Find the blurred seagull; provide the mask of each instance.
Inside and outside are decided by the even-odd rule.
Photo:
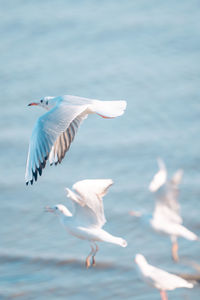
[[[49,158],[50,165],[54,164],[56,165],[61,162],[69,148],[82,121],[87,118],[88,114],[93,114],[95,113],[104,118],[114,118],[123,114],[126,107],[126,101],[121,100],[117,101],[103,101],[68,95],[55,97],[45,97],[38,102],[33,102],[28,105],[33,107],[34,105],[41,106],[48,111],[38,119],[33,130],[29,146],[25,176],[26,184],[30,183],[33,184],[34,179],[36,182],[38,175],[42,175],[42,170],[45,168],[46,162]]]
[[[183,170],[178,170],[168,182],[167,179],[167,171],[164,163],[160,158],[158,160],[159,171],[155,175],[149,186],[151,192],[155,193],[156,202],[154,210],[153,215],[143,215],[139,212],[130,211],[130,214],[138,217],[142,216],[143,219],[148,222],[153,229],[157,232],[170,236],[172,243],[172,257],[176,263],[179,259],[178,254],[178,243],[177,238],[181,237],[185,238],[189,240],[199,240],[198,236],[192,232],[182,225],[183,221],[180,215],[180,206],[178,202],[178,192],[179,194],[178,186],[182,180]]]
[[[148,284],[156,288],[160,291],[161,299],[164,300],[168,300],[166,291],[169,290],[173,290],[177,288],[193,288],[193,284],[178,276],[167,272],[163,270],[153,266],[149,264],[143,255],[139,254],[138,253],[135,257],[135,263],[136,263],[144,281]]]
[[[87,257],[85,263],[87,268],[91,266],[90,260],[92,257],[92,266],[96,265],[95,264],[95,256],[98,250],[97,241],[101,241],[115,244],[123,247],[127,247],[127,242],[123,239],[119,237],[115,237],[104,230],[102,228],[106,221],[104,214],[103,202],[102,197],[106,194],[108,189],[114,182],[110,179],[98,179],[94,180],[84,180],[77,182],[73,185],[74,192],[67,188],[66,189],[67,193],[67,197],[71,199],[75,206],[75,211],[73,215],[64,205],[60,204],[56,205],[53,207],[46,207],[47,211],[55,213],[59,217],[60,221],[64,226],[69,233],[81,239],[88,240],[91,244],[91,251]]]

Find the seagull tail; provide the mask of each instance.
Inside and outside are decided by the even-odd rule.
[[[189,282],[186,282],[185,287],[188,288],[193,288],[194,286],[194,284]]]
[[[126,247],[127,246],[127,242],[123,238],[114,236],[107,232],[103,230],[100,230],[100,232],[98,232],[98,236],[100,241],[106,242],[118,245],[122,247]]]
[[[99,115],[104,118],[114,118],[122,115],[123,114],[125,110],[127,105],[126,101],[122,100],[118,100],[120,101],[96,101],[92,106],[92,110]]]
[[[121,238],[119,238],[119,245],[122,247],[127,247],[128,243],[127,245],[127,241]]]
[[[127,241],[122,238],[118,237],[113,237],[113,238],[110,242],[114,244],[118,245],[122,247],[127,247]]]
[[[199,240],[199,237],[194,233],[186,228],[187,227],[181,226],[181,232],[180,230],[181,234],[180,235],[185,238],[189,240],[196,241],[194,240]]]

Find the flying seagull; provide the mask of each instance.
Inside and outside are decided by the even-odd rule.
[[[178,276],[167,272],[154,266],[150,265],[142,254],[136,254],[135,259],[135,263],[137,264],[140,274],[145,282],[151,286],[158,289],[160,291],[161,299],[164,300],[168,300],[166,291],[169,291],[173,290],[177,288],[193,288],[193,284]]]
[[[50,165],[54,164],[56,165],[62,161],[72,142],[81,123],[89,114],[93,114],[95,113],[104,118],[114,118],[123,114],[126,107],[126,101],[121,100],[117,101],[104,101],[68,95],[63,96],[53,97],[45,97],[38,102],[33,102],[27,105],[30,106],[40,106],[48,111],[40,117],[38,119],[34,127],[30,141],[29,146],[26,168],[25,177],[26,184],[30,183],[33,184],[34,180],[37,181],[38,175],[42,175],[42,171],[45,167],[47,160],[49,160]]]
[[[170,237],[172,242],[172,256],[173,260],[177,262],[179,260],[178,253],[178,237],[182,237],[186,239],[194,241],[199,239],[197,235],[182,225],[183,221],[180,212],[180,206],[178,201],[178,197],[179,191],[178,186],[180,183],[182,178],[183,172],[181,169],[177,171],[170,180],[167,180],[167,171],[164,163],[160,158],[158,160],[159,171],[155,175],[149,186],[151,192],[155,193],[155,197],[156,201],[154,211],[152,215],[142,214],[138,212],[131,211],[130,214],[140,217],[147,223],[157,232],[166,235]]]
[[[110,179],[98,179],[94,180],[83,180],[75,183],[73,186],[74,192],[67,187],[67,197],[71,199],[75,206],[75,210],[73,214],[63,205],[59,204],[52,207],[46,207],[46,211],[54,213],[58,216],[61,223],[70,234],[75,236],[81,239],[90,241],[91,246],[91,250],[85,261],[86,267],[89,268],[91,264],[90,259],[92,259],[92,266],[96,265],[95,264],[95,256],[98,250],[97,242],[106,242],[115,244],[123,247],[127,247],[127,242],[123,239],[119,237],[114,236],[110,234],[104,230],[102,228],[106,221],[104,214],[103,202],[102,197],[106,194],[108,189],[114,182]]]

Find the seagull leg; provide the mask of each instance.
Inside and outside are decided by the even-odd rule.
[[[160,290],[161,300],[168,300],[167,294],[166,291],[162,290]]]
[[[178,262],[179,261],[178,252],[178,242],[176,241],[172,243],[172,257],[175,262]]]
[[[94,243],[96,248],[92,256],[92,266],[95,266],[96,265],[95,256],[99,249],[98,245],[95,243]]]
[[[91,250],[89,254],[86,259],[85,264],[87,269],[91,266],[90,259],[93,254],[95,251],[94,247],[91,245]]]

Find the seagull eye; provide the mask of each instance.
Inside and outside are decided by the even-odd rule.
[[[40,100],[41,103],[43,103],[43,100]]]

